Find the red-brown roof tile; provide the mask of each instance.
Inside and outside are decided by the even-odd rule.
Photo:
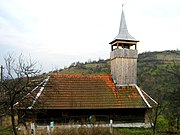
[[[37,102],[34,102],[32,106],[31,107],[35,109],[39,109],[41,105],[42,109],[93,109],[116,108],[148,108],[147,104],[144,101],[135,86],[124,86],[118,87],[113,83],[112,76],[110,75],[93,75],[73,74],[52,74],[48,75],[50,76],[46,83],[43,87],[42,93],[39,96]],[[37,94],[40,89],[39,87],[37,90],[33,91],[33,95],[37,95]],[[22,108],[20,104],[18,105]]]

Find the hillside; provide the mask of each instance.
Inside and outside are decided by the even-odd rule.
[[[170,73],[176,72],[177,76],[180,76],[178,75],[180,68],[180,51],[164,51],[162,52],[147,52],[140,54],[139,53],[138,62],[138,74],[137,72],[138,80],[138,84],[148,91],[150,93],[152,93],[152,87],[148,86],[156,83],[160,85],[162,82],[163,84],[167,81],[170,83],[173,79],[171,81],[167,79],[170,79]],[[175,80],[174,83],[176,82]],[[164,79],[164,83],[163,81]]]
[[[148,67],[153,65],[156,64],[156,66],[161,65],[172,64],[173,62],[180,63],[180,51],[163,51],[161,52],[145,52],[138,55],[138,77],[141,72],[142,68],[146,68],[150,69]],[[103,60],[104,59],[100,59],[97,61],[89,61],[84,63],[80,62],[75,62],[71,64],[68,68],[56,70],[57,71],[51,71],[54,73],[56,72],[64,74],[110,74],[110,63],[109,59]]]
[[[109,59],[106,60],[100,59],[97,61],[90,61],[83,63],[79,62],[75,62],[71,64],[68,68],[61,69],[59,70],[53,71],[50,73],[54,73],[69,74],[110,74],[110,66]]]
[[[139,63],[146,62],[150,62],[157,63],[155,62],[160,63],[172,63],[174,61],[180,62],[180,51],[164,51],[160,52],[146,52],[139,54],[138,61]]]

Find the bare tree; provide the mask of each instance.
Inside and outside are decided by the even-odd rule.
[[[33,81],[32,81],[34,77],[40,73],[40,71],[37,67],[37,62],[33,62],[30,57],[27,58],[23,56],[25,55],[20,54],[17,58],[15,55],[11,54],[8,55],[8,56],[4,58],[5,62],[3,79],[0,83],[1,83],[1,92],[0,105],[2,112],[11,116],[12,124],[13,131],[15,135],[17,135],[18,134],[16,130],[15,120],[15,116],[17,113],[16,109],[14,107],[15,103],[22,99],[22,97],[28,93],[33,86],[34,85]]]

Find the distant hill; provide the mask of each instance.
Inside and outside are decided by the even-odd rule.
[[[100,59],[97,61],[88,61],[84,63],[80,62],[74,62],[67,68],[57,70],[53,71],[51,71],[51,73],[55,73],[70,74],[110,74],[110,63],[109,59],[103,60],[104,59]],[[166,64],[176,62],[180,63],[180,51],[163,51],[161,52],[145,52],[138,55],[138,76],[141,72],[142,68],[148,68],[149,70],[148,66],[152,66],[154,64]]]
[[[80,62],[74,62],[67,68],[56,70],[51,72],[54,73],[69,74],[110,74],[110,66],[109,59],[103,60],[104,59],[100,59],[97,61],[89,61],[84,63]]]
[[[140,86],[150,94],[153,95],[158,94],[161,92],[167,95],[176,89],[179,89],[180,73],[180,51],[176,50],[178,51],[172,51],[152,52],[146,52],[139,54],[138,62],[138,66],[137,75],[138,81],[137,81]]]
[[[180,51],[176,50],[177,51],[167,51],[155,52],[157,51],[153,52],[146,52],[139,54],[138,61],[139,63],[144,62],[150,62],[157,63],[155,62],[160,63],[170,63],[174,61],[180,62]]]

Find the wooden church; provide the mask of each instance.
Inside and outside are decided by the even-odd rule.
[[[151,111],[158,103],[154,100],[146,93],[140,88],[136,85],[137,77],[137,60],[138,56],[137,45],[138,40],[137,40],[128,33],[126,22],[123,10],[122,11],[121,20],[120,25],[119,32],[112,42],[110,42],[111,48],[110,56],[111,66],[111,74],[98,75],[78,74],[49,74],[47,78],[20,101],[15,105],[19,112],[19,117],[23,117],[25,121],[30,123],[32,122],[41,125],[45,125],[52,121],[58,125],[71,123],[80,124],[90,124],[94,123],[99,124],[107,124],[111,121],[113,127],[152,127],[152,122]]]

